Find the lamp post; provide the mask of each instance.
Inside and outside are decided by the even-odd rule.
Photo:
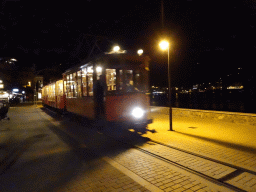
[[[162,50],[166,50],[167,48],[168,54],[168,92],[169,108],[169,121],[170,127],[169,131],[174,131],[172,125],[172,112],[171,97],[171,81],[170,74],[171,76],[170,71],[169,56],[169,42],[165,41],[161,41],[159,45]]]

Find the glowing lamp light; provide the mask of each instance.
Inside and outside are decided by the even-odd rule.
[[[93,67],[88,67],[87,72],[89,73],[93,73]]]
[[[113,49],[114,52],[118,52],[120,49],[120,47],[119,46],[115,46]]]
[[[19,92],[19,89],[15,88],[14,90],[13,88],[13,92]]]
[[[162,50],[165,50],[169,48],[169,42],[165,41],[161,41],[159,45]]]
[[[8,98],[9,96],[10,95],[6,92],[1,92],[0,94],[0,98]]]
[[[138,55],[142,55],[143,54],[143,50],[141,49],[140,49],[137,51]]]
[[[102,67],[97,67],[96,70],[99,74],[100,73],[102,72]]]
[[[143,117],[144,113],[145,113],[144,110],[140,109],[142,108],[137,107],[132,110],[132,115],[136,118],[138,119],[139,118]]]

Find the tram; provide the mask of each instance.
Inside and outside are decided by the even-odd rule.
[[[97,119],[99,116],[108,122],[124,123],[138,127],[145,127],[153,121],[149,117],[150,107],[149,86],[149,66],[150,58],[147,56],[134,54],[130,54],[124,51],[104,53],[88,61],[85,61],[67,70],[63,74],[63,79],[42,87],[42,102],[43,104],[60,110],[69,112],[86,117],[90,119]],[[100,115],[97,109],[99,105],[97,98],[96,85],[100,80],[104,91],[102,107],[104,110]]]

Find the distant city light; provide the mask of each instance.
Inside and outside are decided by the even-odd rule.
[[[231,86],[227,87],[227,89],[243,89],[245,87],[241,86]]]
[[[12,61],[17,61],[15,58],[11,58],[13,59],[9,59]]]
[[[14,90],[13,88],[13,92],[19,92],[19,89],[15,88]]]

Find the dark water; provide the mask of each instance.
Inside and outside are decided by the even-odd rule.
[[[172,107],[183,108],[198,109],[211,110],[224,111],[235,112],[252,113],[256,113],[256,101],[254,98],[246,96],[243,92],[237,90],[233,91],[229,91],[224,94],[220,92],[200,93],[190,93],[186,94],[178,93],[173,93],[171,101]],[[151,106],[168,106],[168,95],[164,94],[160,95],[151,95]]]

